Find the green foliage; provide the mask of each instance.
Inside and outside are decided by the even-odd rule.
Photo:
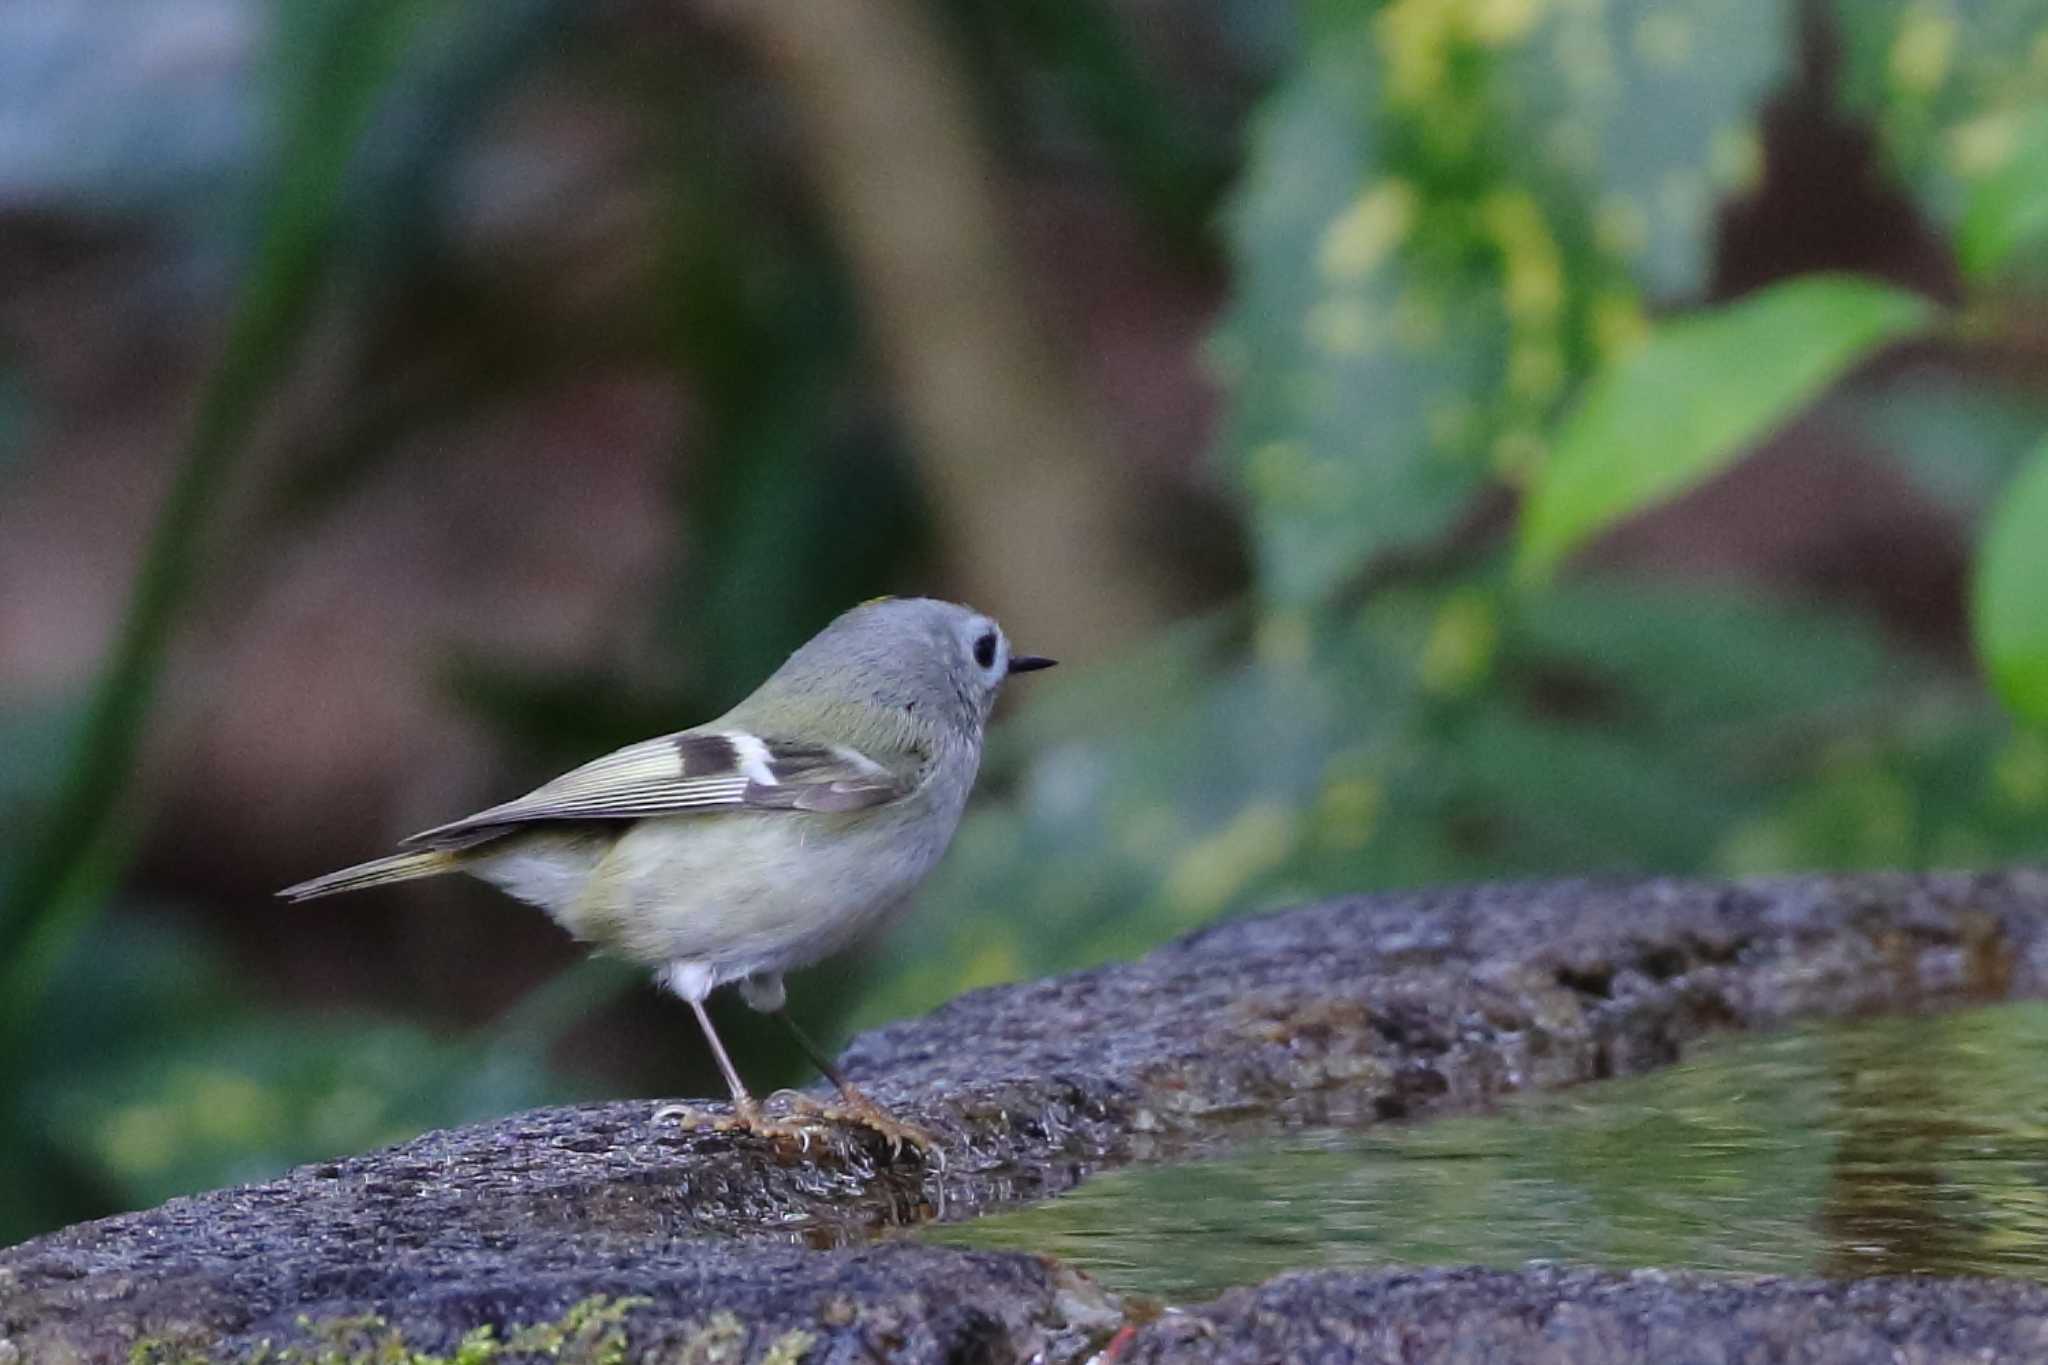
[[[1980,650],[2002,697],[2015,712],[2035,723],[2048,722],[2048,443],[2044,443],[2014,482],[1995,514],[1984,540],[1973,600],[1974,623]]]
[[[2042,60],[2042,15],[2033,0],[1838,0],[1830,7],[1845,55],[1840,83],[1844,104],[1876,126],[1892,165],[1934,215],[1951,224],[1969,210],[1970,182],[2005,172],[2030,107],[2048,99],[2048,63]],[[1972,251],[1965,252],[1968,263],[1990,265]]]
[[[244,994],[235,972],[198,936],[162,915],[148,919],[126,916],[95,922],[49,983],[32,1033],[12,1056],[0,1138],[0,1245],[47,1227],[81,1197],[116,1208],[145,1206],[184,1193],[403,1140],[423,1130],[583,1096],[543,1069],[545,1043],[565,1026],[531,1006],[493,1039],[438,1038],[420,1025],[387,1019],[280,1015]]]
[[[955,988],[1125,955],[1216,914],[1321,893],[1457,879],[1596,870],[1761,872],[1795,867],[1982,863],[2043,850],[2041,755],[1965,684],[1839,608],[1782,604],[1756,593],[1550,580],[1560,559],[1617,521],[1728,466],[1889,342],[1934,336],[1935,310],[1916,295],[1855,276],[1801,278],[1710,310],[1649,311],[1702,291],[1716,196],[1759,190],[1758,110],[1794,68],[1798,28],[1779,6],[1473,5],[1412,2],[1312,9],[1301,54],[1258,115],[1248,167],[1228,218],[1238,283],[1214,349],[1231,401],[1219,457],[1247,501],[1259,590],[1244,611],[1126,660],[1120,680],[1057,678],[1012,737],[1008,801],[971,818],[912,926],[889,946],[864,1021],[931,1004]],[[1860,383],[1829,409],[1878,433],[1922,482],[1965,513],[1982,509],[2041,430],[2042,407],[2025,394],[1913,372]],[[1484,489],[1525,484],[1515,566],[1459,527]],[[2045,545],[2048,521],[2013,513]]]
[[[1596,276],[1606,268],[1591,253],[1619,262],[1636,288],[1652,300],[1689,299],[1705,286],[1713,235],[1712,205],[1717,197],[1753,189],[1762,168],[1757,127],[1760,101],[1790,73],[1789,17],[1778,0],[1747,0],[1678,6],[1656,0],[1614,0],[1600,5],[1544,4],[1463,7],[1463,25],[1483,38],[1493,29],[1506,48],[1501,117],[1493,132],[1507,165],[1538,188],[1547,212],[1560,222],[1572,273]],[[1461,6],[1413,5],[1415,29],[1452,23]],[[1615,281],[1588,301],[1596,311],[1627,308],[1626,294]]]
[[[1550,574],[1563,557],[1614,522],[1700,482],[1730,464],[1860,360],[1884,345],[1925,327],[1933,313],[1920,298],[1873,283],[1844,277],[1800,279],[1661,327],[1647,344],[1602,372],[1559,428],[1555,447],[1531,484],[1521,520],[1520,569],[1531,578]]]
[[[1957,247],[1962,266],[1976,277],[1994,277],[2009,270],[2022,269],[2038,280],[2048,271],[2048,99],[2001,117],[1977,136],[1993,145],[1979,153],[1982,163],[1958,228]]]
[[[1436,223],[1417,184],[1389,175],[1365,176],[1389,158],[1379,121],[1360,116],[1383,98],[1373,27],[1361,22],[1318,40],[1260,117],[1251,167],[1230,215],[1240,283],[1215,353],[1234,394],[1225,454],[1252,511],[1261,588],[1276,602],[1302,602],[1326,594],[1365,558],[1438,531],[1483,477],[1481,413],[1471,410],[1467,395],[1487,392],[1501,364],[1502,308],[1483,258],[1467,266],[1452,248],[1434,249]],[[1442,272],[1410,270],[1406,257],[1410,249],[1448,259]]]
[[[1778,6],[1758,0],[1679,11],[1643,0],[1592,7],[1406,2],[1381,7],[1332,7],[1260,120],[1251,163],[1230,220],[1240,285],[1215,350],[1234,395],[1224,454],[1252,506],[1262,590],[1273,601],[1297,604],[1327,595],[1380,555],[1434,537],[1490,478],[1520,478],[1539,464],[1558,408],[1589,367],[1640,339],[1644,299],[1699,288],[1712,196],[1755,178],[1755,104],[1785,65],[1782,43],[1769,40]]]

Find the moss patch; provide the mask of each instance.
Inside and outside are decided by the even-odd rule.
[[[501,1337],[495,1325],[485,1323],[468,1330],[450,1354],[420,1350],[408,1342],[404,1331],[376,1313],[298,1322],[307,1340],[280,1346],[267,1342],[233,1359],[233,1365],[541,1365],[757,1365],[799,1365],[817,1340],[814,1334],[795,1328],[768,1342],[760,1356],[747,1355],[748,1329],[730,1312],[715,1313],[705,1324],[660,1347],[631,1352],[624,1320],[653,1301],[644,1297],[596,1295],[577,1302],[558,1319],[515,1327]],[[183,1341],[154,1337],[138,1341],[129,1353],[129,1365],[229,1365],[229,1359]]]

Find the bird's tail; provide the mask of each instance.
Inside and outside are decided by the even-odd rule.
[[[401,853],[351,866],[283,889],[277,895],[295,903],[319,897],[443,874],[457,870],[462,860],[455,850],[433,849]]]

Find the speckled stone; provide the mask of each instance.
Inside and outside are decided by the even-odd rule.
[[[1816,877],[1734,884],[1663,881],[1494,885],[1344,900],[1214,926],[1128,964],[967,994],[934,1012],[857,1038],[844,1064],[872,1094],[944,1137],[945,1168],[850,1137],[803,1152],[655,1122],[651,1101],[539,1110],[70,1229],[0,1253],[0,1349],[34,1365],[125,1361],[135,1339],[172,1336],[233,1360],[311,1320],[375,1312],[404,1327],[416,1349],[445,1350],[469,1326],[542,1321],[595,1292],[649,1297],[630,1320],[635,1348],[729,1312],[752,1333],[816,1332],[810,1361],[1062,1359],[1107,1336],[1115,1306],[1044,1260],[872,1240],[893,1226],[1056,1193],[1107,1164],[1173,1158],[1246,1133],[1303,1123],[1357,1123],[1474,1108],[1512,1090],[1574,1083],[1668,1064],[1704,1034],[1803,1017],[1919,1009],[2043,994],[2048,982],[2048,872],[2017,869],[1993,875]]]
[[[1737,1362],[1799,1362],[1803,1365],[1955,1365],[2048,1360],[2048,1286],[2010,1281],[1885,1278],[1842,1282],[1768,1278],[1736,1281],[1650,1271],[1621,1274],[1538,1266],[1516,1272],[1468,1268],[1293,1274],[1157,1319],[1116,1344],[1114,1365],[1653,1365],[1733,1365]]]

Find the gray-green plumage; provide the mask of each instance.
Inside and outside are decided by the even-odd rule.
[[[697,1007],[718,986],[736,981],[756,1008],[780,1009],[782,973],[844,948],[900,908],[941,857],[956,829],[979,765],[985,721],[1006,676],[1051,662],[1013,655],[997,624],[969,608],[936,600],[890,598],[855,606],[798,650],[745,701],[706,725],[628,746],[577,768],[523,796],[408,838],[407,851],[299,884],[280,893],[293,901],[452,871],[467,872],[542,908],[578,938],[650,966],[664,984]],[[727,1064],[736,1099],[745,1095]]]

